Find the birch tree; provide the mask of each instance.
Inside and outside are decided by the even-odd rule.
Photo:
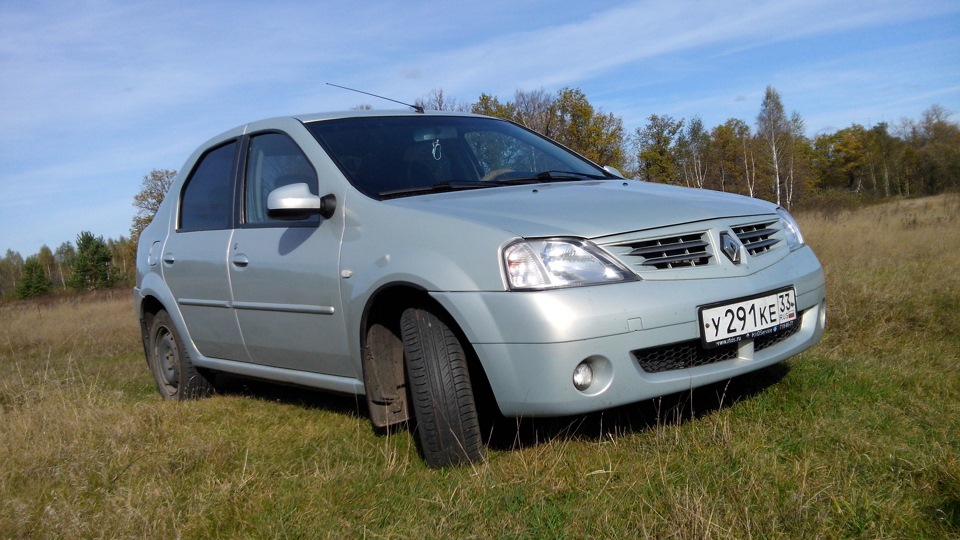
[[[808,165],[809,146],[804,133],[805,125],[798,113],[793,112],[788,125],[788,134],[787,139],[788,145],[786,158],[787,172],[784,184],[785,206],[790,209],[799,192],[806,184]]]
[[[779,94],[772,86],[768,86],[757,119],[757,135],[764,144],[767,155],[767,162],[772,171],[771,186],[775,201],[778,205],[782,204],[782,177],[784,166],[784,156],[790,135],[790,123],[787,117]]]
[[[527,91],[517,90],[514,96],[513,107],[515,114],[514,121],[545,136],[555,139],[559,137],[559,122],[558,107],[556,99],[542,88],[537,90]]]
[[[442,88],[437,88],[431,90],[428,94],[415,100],[415,105],[426,110],[445,111],[466,112],[471,110],[471,104],[461,103],[454,98],[447,95]]]
[[[76,250],[71,242],[63,242],[54,253],[54,258],[61,289],[66,289],[69,280],[72,273],[74,262],[76,258]]]
[[[681,168],[687,186],[694,186],[701,189],[705,187],[707,163],[707,150],[710,143],[710,138],[703,126],[702,120],[698,116],[694,116],[687,125],[687,129],[681,132],[678,142],[678,147],[680,152]]]

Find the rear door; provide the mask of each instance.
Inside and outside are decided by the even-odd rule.
[[[233,232],[235,193],[235,176],[238,158],[239,142],[235,140],[225,143],[206,152],[198,161],[180,194],[176,230],[168,236],[161,257],[164,279],[174,295],[187,327],[188,333],[200,353],[207,357],[243,361],[248,360],[235,315],[231,306],[231,293],[227,268],[227,254]]]

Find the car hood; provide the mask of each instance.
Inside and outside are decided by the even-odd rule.
[[[776,206],[771,203],[747,197],[708,190],[687,188],[638,181],[607,180],[599,181],[567,182],[491,188],[427,195],[391,200],[385,203],[504,229],[520,237],[557,236],[572,236],[592,238],[719,218],[749,216],[774,213]]]

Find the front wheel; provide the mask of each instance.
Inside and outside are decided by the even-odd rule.
[[[150,327],[147,361],[155,380],[157,388],[164,399],[180,401],[204,396],[213,393],[213,387],[210,380],[194,366],[168,313],[162,310],[153,317]]]
[[[404,311],[401,321],[407,375],[409,379],[419,443],[425,462],[435,468],[483,461],[483,445],[478,420],[477,410],[464,349],[456,334],[439,318],[428,310],[412,308]]]

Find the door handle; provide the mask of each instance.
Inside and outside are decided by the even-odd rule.
[[[242,254],[236,254],[232,256],[232,263],[236,266],[242,268],[248,266],[249,260],[246,255]]]
[[[172,253],[168,253],[163,256],[163,262],[168,265],[173,265],[175,261],[175,258]]]

